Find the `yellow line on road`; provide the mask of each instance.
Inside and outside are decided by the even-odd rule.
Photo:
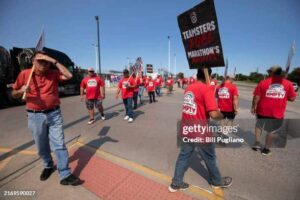
[[[99,149],[94,148],[83,143],[77,140],[77,144],[79,147],[83,147],[90,151],[95,151],[100,155],[106,159],[117,163],[121,163],[128,167],[129,167],[144,173],[151,177],[155,177],[163,181],[170,183],[172,179],[171,177],[162,173],[156,171],[150,168],[136,163],[123,158],[117,156]],[[216,189],[212,192],[197,186],[192,185],[189,189],[189,191],[193,193],[202,197],[204,197],[210,200],[223,200],[224,198],[224,194],[222,189]]]
[[[32,150],[23,150],[18,152],[17,153],[17,154],[30,155],[37,155],[37,152]],[[5,153],[17,151],[18,150],[15,150],[11,148],[0,148],[0,153]]]
[[[2,171],[11,160],[13,157],[14,156],[10,157],[9,157],[0,162],[0,171]]]

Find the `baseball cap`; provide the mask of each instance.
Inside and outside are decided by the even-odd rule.
[[[90,67],[88,68],[88,72],[94,72],[94,68]]]

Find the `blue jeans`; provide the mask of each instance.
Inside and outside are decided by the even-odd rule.
[[[141,103],[142,102],[144,93],[144,86],[139,86],[139,90],[138,95],[140,99]]]
[[[161,87],[159,86],[155,88],[155,89],[157,96],[160,96],[161,94]]]
[[[61,180],[67,177],[71,174],[70,168],[68,166],[68,152],[65,143],[64,139],[63,124],[63,120],[60,109],[59,109],[46,114],[42,113],[35,113],[27,112],[28,116],[28,127],[32,132],[35,143],[36,143],[39,156],[41,157],[44,163],[45,168],[53,168],[53,160],[51,154],[51,150],[54,151],[57,159],[57,167]]]
[[[219,185],[221,181],[221,175],[217,166],[216,161],[215,149],[213,145],[213,144],[209,145],[197,145],[199,152],[198,152],[201,156],[205,163],[208,170],[209,175],[210,179],[210,183],[215,185]],[[188,167],[188,161],[189,159],[192,155],[195,149],[195,144],[189,143],[186,143],[182,144],[180,152],[177,159],[174,176],[172,180],[172,183],[176,185],[180,185],[184,182],[183,181],[184,174]]]
[[[126,116],[129,116],[129,118],[133,118],[133,110],[132,108],[133,98],[126,98],[128,99],[123,99],[123,101],[125,108],[126,112]]]

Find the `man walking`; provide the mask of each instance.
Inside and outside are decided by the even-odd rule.
[[[145,83],[145,79],[143,75],[143,73],[142,71],[139,77],[138,76],[139,81],[139,85],[138,86],[139,90],[138,91],[138,95],[140,99],[140,104],[143,104],[144,91],[145,87],[144,88]]]
[[[216,90],[216,96],[218,100],[218,105],[219,109],[222,113],[224,115],[224,119],[221,121],[221,125],[224,126],[231,126],[233,125],[233,121],[235,117],[238,112],[238,106],[239,102],[238,97],[238,91],[237,86],[233,84],[234,78],[233,74],[227,77],[226,78],[225,82],[218,86]]]
[[[155,81],[151,79],[153,78],[150,76],[149,76],[146,86],[148,93],[150,105],[152,102],[156,102],[155,97],[155,91],[154,93],[155,87]]]
[[[214,119],[222,119],[223,117],[222,113],[219,112],[216,104],[213,90],[209,86],[205,84],[205,77],[203,69],[198,69],[197,77],[197,81],[191,85],[186,88],[185,92],[182,115],[182,124],[190,125],[189,130],[194,127],[201,126],[207,126],[210,117]],[[203,142],[198,143],[186,142],[183,139],[183,143],[181,146],[180,152],[177,159],[174,175],[171,185],[169,187],[169,192],[175,192],[179,190],[186,190],[190,185],[184,182],[183,181],[184,174],[188,167],[188,161],[197,146],[200,155],[205,162],[208,172],[210,179],[210,184],[215,188],[222,188],[229,187],[232,183],[232,177],[224,177],[222,178],[218,168],[216,162],[215,148],[213,143],[209,143]],[[211,69],[209,69],[209,74],[211,74]]]
[[[133,94],[135,86],[135,82],[133,78],[131,77],[129,77],[129,72],[126,68],[123,72],[123,76],[125,76],[119,81],[118,88],[116,94],[116,98],[117,100],[120,92],[122,93],[122,97],[126,112],[126,114],[124,118],[124,120],[128,120],[129,124],[133,122],[133,111],[132,107],[133,101]]]
[[[256,115],[257,119],[255,130],[255,142],[251,149],[256,150],[261,149],[261,146],[259,140],[263,129],[268,132],[265,143],[265,147],[261,151],[262,155],[270,155],[271,153],[270,148],[272,144],[273,138],[277,137],[277,135],[283,123],[284,115],[286,109],[287,101],[294,101],[296,98],[296,94],[293,87],[292,83],[285,78],[281,67],[276,65],[272,67],[268,70],[270,77],[260,82],[255,89],[253,95],[253,99],[252,104],[251,113]]]
[[[82,102],[84,98],[84,89],[86,92],[86,99],[85,104],[86,102],[86,108],[88,109],[89,119],[88,123],[89,125],[94,123],[94,107],[96,107],[101,115],[101,119],[105,120],[104,110],[103,107],[102,102],[105,97],[105,84],[103,80],[98,76],[95,73],[93,68],[89,68],[88,71],[88,76],[83,79],[80,86],[80,95]]]
[[[161,95],[161,89],[163,81],[162,77],[159,75],[158,74],[155,80],[155,91],[158,97],[162,96]]]
[[[63,123],[63,119],[61,114],[58,87],[59,80],[60,81],[68,80],[72,78],[72,75],[66,67],[50,56],[45,52],[41,51],[37,51],[34,55],[32,59],[33,66],[32,69],[25,69],[19,74],[13,88],[12,96],[15,98],[20,98],[25,92],[26,98],[26,107],[28,119],[28,128],[32,131],[33,137],[37,147],[38,153],[44,164],[44,168],[40,176],[40,180],[43,181],[47,180],[54,171],[54,165],[51,153],[51,149],[55,153],[57,161],[57,167],[60,177],[60,184],[65,185],[78,185],[81,181],[71,173],[68,163],[68,152],[64,140]],[[30,78],[31,70],[34,70],[31,79]],[[50,69],[51,65],[58,69]],[[25,85],[29,79],[29,86]]]
[[[167,94],[171,94],[173,90],[173,86],[174,82],[172,77],[170,74],[166,82],[167,90]]]

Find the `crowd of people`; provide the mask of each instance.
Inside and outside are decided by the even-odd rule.
[[[54,171],[54,164],[51,154],[51,150],[55,153],[57,161],[57,167],[60,177],[60,185],[77,185],[81,183],[80,179],[72,174],[68,164],[68,153],[64,139],[63,121],[60,106],[58,87],[59,81],[71,79],[72,75],[67,68],[43,51],[37,51],[32,58],[33,69],[23,70],[19,75],[13,87],[13,98],[20,98],[26,93],[26,107],[28,118],[28,126],[32,133],[38,152],[44,163],[44,168],[40,176],[41,181],[47,180]],[[177,80],[178,86],[185,88],[182,112],[182,121],[200,121],[208,124],[210,118],[220,120],[222,125],[231,125],[239,111],[239,95],[237,87],[234,83],[234,76],[227,76],[220,85],[212,76],[210,83],[206,82],[205,74],[203,69],[198,69],[197,78],[192,77],[185,80]],[[262,155],[269,155],[272,142],[283,122],[287,101],[295,101],[296,95],[292,83],[285,78],[282,70],[278,65],[269,69],[269,77],[258,84],[254,91],[251,111],[257,118],[253,150],[261,149]],[[172,94],[174,82],[172,75],[164,81],[161,76],[153,77],[140,74],[130,74],[128,70],[123,70],[123,77],[119,82],[115,96],[118,100],[120,93],[125,109],[124,119],[130,123],[134,122],[134,110],[138,108],[138,102],[142,105],[145,101],[145,90],[147,90],[150,104],[157,102],[156,98],[162,95],[161,89],[165,85],[167,89],[166,95]],[[207,167],[211,186],[218,188],[229,187],[232,183],[232,177],[222,177],[216,162],[215,148],[213,143],[204,145],[192,143],[184,143],[181,147],[177,160],[173,179],[168,189],[172,192],[186,189],[190,186],[183,181],[184,174],[188,166],[188,160],[197,147]],[[93,68],[89,68],[87,77],[82,80],[80,94],[81,100],[85,102],[89,117],[88,124],[93,124],[95,120],[94,115],[94,108],[98,109],[102,120],[105,120],[102,102],[105,98],[105,83],[95,72]],[[268,134],[264,148],[259,142],[262,130],[267,130]],[[55,71],[51,69],[51,65],[56,67]],[[209,75],[212,69],[208,69]]]

